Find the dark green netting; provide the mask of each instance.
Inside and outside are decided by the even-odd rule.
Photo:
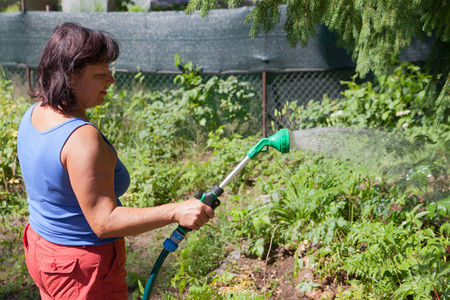
[[[252,8],[244,8],[213,10],[206,19],[201,19],[198,12],[188,16],[182,11],[135,13],[114,12],[106,13],[72,13],[31,11],[24,13],[0,13],[0,64],[8,66],[24,64],[30,67],[36,67],[43,48],[56,25],[69,21],[79,23],[84,26],[108,31],[119,40],[121,47],[121,55],[115,67],[120,70],[151,72],[170,72],[177,71],[173,59],[177,52],[184,61],[191,61],[202,66],[205,72],[243,72],[310,70],[324,70],[353,67],[354,65],[345,49],[337,47],[335,36],[323,27],[317,27],[316,37],[309,41],[307,48],[292,48],[288,45],[283,28],[284,17],[270,34],[261,34],[253,39],[249,37],[250,24],[244,24],[244,20]],[[416,41],[403,52],[401,60],[422,61],[427,57],[432,42],[427,40],[424,44]]]

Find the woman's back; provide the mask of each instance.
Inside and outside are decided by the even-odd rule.
[[[56,120],[52,122],[38,122],[39,126],[34,126],[33,121],[34,110],[39,111],[39,105],[34,104],[25,114],[19,127],[18,140],[18,156],[27,190],[31,225],[36,232],[47,240],[56,244],[67,245],[98,245],[112,242],[118,238],[101,239],[93,232],[85,218],[71,185],[69,177],[61,162],[61,152],[67,140],[78,127],[92,124],[80,118],[71,118]],[[119,160],[115,170],[124,178],[117,178],[117,181],[125,181],[127,186],[129,182],[129,177],[124,166]],[[118,205],[122,204],[117,198]],[[35,127],[46,130],[39,130]]]

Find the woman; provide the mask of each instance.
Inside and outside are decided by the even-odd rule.
[[[119,197],[124,194],[130,183],[128,171],[119,159],[113,147],[97,128],[90,123],[85,110],[102,104],[108,87],[114,80],[109,70],[109,64],[119,57],[118,43],[107,33],[82,27],[73,23],[66,23],[57,27],[44,49],[39,66],[37,88],[31,97],[39,98],[39,102],[30,107],[23,117],[18,134],[18,154],[24,180],[27,188],[30,218],[24,233],[25,256],[29,272],[39,288],[42,299],[123,299],[127,299],[127,286],[125,280],[125,246],[123,236],[134,235],[173,223],[197,230],[214,217],[214,211],[195,198],[179,203],[146,208],[130,208],[122,206]]]

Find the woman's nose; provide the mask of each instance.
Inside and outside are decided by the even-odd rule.
[[[110,84],[110,85],[115,83],[115,80],[110,71],[109,73],[108,80],[108,84]]]

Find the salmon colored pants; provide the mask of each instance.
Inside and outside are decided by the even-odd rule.
[[[25,228],[23,238],[25,250],[26,263],[30,274],[40,291],[41,299],[67,299],[124,300],[128,299],[127,286],[125,279],[126,275],[125,267],[126,255],[124,237],[113,243],[96,246],[66,246],[54,244],[45,240],[34,231],[29,224]]]

